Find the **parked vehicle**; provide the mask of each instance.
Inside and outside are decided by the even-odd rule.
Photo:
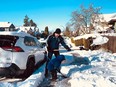
[[[40,38],[39,41],[42,45],[44,48],[46,45],[46,39],[42,38]]]
[[[29,76],[34,71],[35,67],[37,67],[40,62],[45,61],[46,57],[45,59],[45,51],[41,46],[41,45],[37,39],[37,38],[34,37],[29,34],[28,34],[24,32],[0,32],[0,75],[4,75],[17,76],[22,74],[26,76]]]

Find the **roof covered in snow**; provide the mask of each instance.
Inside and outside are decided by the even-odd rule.
[[[8,22],[0,22],[0,27],[9,27],[13,24],[12,23]]]
[[[111,13],[113,14],[103,14],[104,20],[107,22],[113,19],[116,19],[116,13]]]
[[[29,36],[33,37],[33,36],[29,34],[22,31],[14,31],[8,32],[10,31],[3,31],[5,32],[0,32],[0,35],[7,35],[18,36],[22,37]]]

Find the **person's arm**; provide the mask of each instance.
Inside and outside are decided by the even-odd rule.
[[[60,36],[60,40],[62,45],[67,51],[71,51],[71,49],[67,46],[69,45],[65,45],[67,44],[64,42],[64,38]]]
[[[56,61],[52,61],[52,63],[54,67],[54,69],[58,71],[59,72],[60,72],[61,66],[61,62],[59,62],[58,58],[54,58],[56,59],[52,59]]]

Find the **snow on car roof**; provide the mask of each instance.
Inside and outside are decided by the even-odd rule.
[[[33,36],[29,34],[24,32],[12,31],[2,31],[4,32],[0,32],[0,35],[7,35],[18,36],[23,37],[28,36],[33,37]]]

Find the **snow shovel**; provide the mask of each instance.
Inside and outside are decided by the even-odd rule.
[[[61,74],[63,78],[67,78],[69,77],[65,75],[60,72],[60,74]]]
[[[59,72],[62,76],[63,78],[67,78],[69,77],[65,75],[57,69],[56,68],[57,72]]]

